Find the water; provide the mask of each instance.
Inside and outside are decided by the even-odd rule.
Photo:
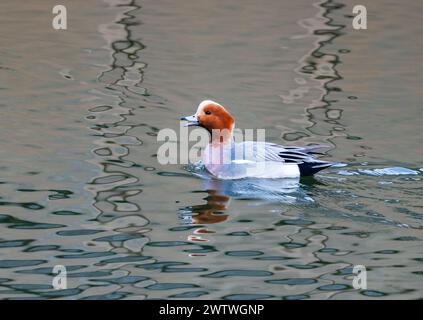
[[[277,0],[225,2],[214,0],[189,1],[141,0],[74,1],[67,3],[69,22],[66,32],[51,29],[51,9],[56,2],[48,0],[22,4],[8,0],[0,3],[0,95],[0,299],[151,299],[155,298],[184,299],[415,299],[423,297],[423,226],[421,128],[422,75],[421,56],[423,4],[413,1],[362,1],[369,11],[368,31],[352,30],[352,2],[301,0],[289,3]],[[229,107],[241,128],[265,128],[268,141],[287,144],[325,143],[331,146],[323,158],[341,164],[302,181],[300,186],[250,182],[216,182],[197,175],[182,165],[160,166],[156,159],[158,130],[165,128],[179,129],[179,116],[192,113],[203,98],[214,99]],[[352,286],[352,267],[359,264],[367,267],[368,290],[355,290]],[[68,289],[56,291],[52,286],[54,265],[65,265],[68,272]]]

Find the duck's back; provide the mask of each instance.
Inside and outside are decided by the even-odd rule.
[[[266,178],[295,178],[299,176],[311,175],[333,164],[317,159],[311,153],[315,150],[323,146],[291,147],[286,147],[272,143],[249,141],[238,143],[223,144],[215,146],[208,145],[204,152],[203,161],[208,171],[220,179],[238,179],[247,177]]]

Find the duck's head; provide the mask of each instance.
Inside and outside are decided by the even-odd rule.
[[[234,117],[220,104],[211,100],[203,100],[199,105],[197,111],[194,115],[180,118],[183,120],[188,121],[187,126],[198,126],[202,127],[206,129],[212,134],[215,130],[222,131],[220,132],[227,131],[232,133],[234,127],[235,121]]]

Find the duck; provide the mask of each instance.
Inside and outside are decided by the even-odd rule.
[[[209,141],[203,152],[201,160],[206,170],[215,178],[222,180],[232,180],[250,178],[272,179],[291,178],[297,178],[311,176],[323,169],[331,167],[334,163],[316,158],[317,150],[329,147],[325,145],[291,146],[283,146],[278,144],[262,141],[237,141],[235,133],[235,118],[224,106],[212,100],[204,100],[198,106],[196,113],[190,116],[184,116],[179,119],[188,122],[184,125],[190,127],[194,126],[203,128],[210,133]]]

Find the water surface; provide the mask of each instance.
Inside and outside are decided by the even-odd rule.
[[[423,298],[423,226],[421,128],[422,75],[421,58],[423,4],[413,1],[361,1],[369,10],[368,30],[352,30],[351,1],[244,1],[226,2],[215,0],[186,1],[150,0],[64,1],[68,9],[68,31],[56,31],[51,28],[51,9],[56,2],[48,0],[22,4],[8,0],[0,3],[0,154],[0,298],[5,299],[157,299],[376,299],[385,298],[412,299]],[[228,105],[240,128],[265,128],[268,141],[285,144],[325,143],[330,146],[323,158],[343,164],[301,181],[301,186],[211,181],[194,175],[183,165],[160,166],[156,160],[158,131],[164,128],[179,130],[179,116],[190,114],[205,97]],[[368,290],[355,290],[352,286],[352,267],[359,264],[368,267]],[[52,289],[53,266],[60,264],[68,269],[68,289]]]

